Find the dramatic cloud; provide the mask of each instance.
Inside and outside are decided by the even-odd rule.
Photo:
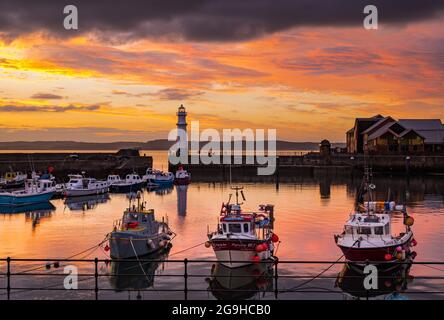
[[[25,33],[41,30],[57,34],[76,35],[94,30],[105,37],[125,39],[148,37],[161,37],[168,36],[190,40],[207,41],[223,41],[247,39],[298,26],[339,26],[362,25],[364,7],[370,3],[364,0],[241,0],[146,0],[108,1],[96,0],[70,1],[69,4],[77,5],[79,12],[79,30],[75,32],[63,30],[63,3],[54,0],[36,1],[16,0],[0,2],[0,30],[13,37]],[[403,23],[433,17],[444,8],[444,2],[440,0],[373,0],[371,3],[379,8],[381,23]]]
[[[52,99],[56,100],[59,99],[63,99],[63,97],[62,96],[49,93],[36,93],[31,96],[32,99],[51,100]]]

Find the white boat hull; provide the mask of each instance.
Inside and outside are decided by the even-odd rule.
[[[261,259],[261,261],[266,260],[271,258],[271,255],[269,251],[266,251],[258,253],[254,251],[246,250],[216,250],[215,253],[217,259],[221,264],[230,268],[236,268],[245,266],[253,264],[253,256],[258,255]]]
[[[106,188],[94,189],[93,190],[87,189],[66,189],[65,192],[65,196],[69,197],[84,196],[93,195],[97,195],[107,193],[109,192],[109,188],[107,186]]]

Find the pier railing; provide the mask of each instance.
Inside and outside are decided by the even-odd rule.
[[[389,294],[391,288],[355,289],[356,284],[362,286],[364,279],[368,274],[363,272],[363,268],[367,265],[377,265],[380,272],[378,276],[378,282],[396,278],[398,285],[392,292],[429,296],[434,295],[444,295],[444,262],[426,262],[404,261],[394,262],[368,261],[356,262],[352,264],[346,261],[312,261],[280,260],[256,262],[252,265],[264,266],[270,269],[262,274],[248,275],[241,274],[235,275],[213,275],[213,269],[216,264],[223,263],[241,263],[246,261],[191,260],[187,259],[167,260],[155,259],[35,259],[9,258],[0,259],[0,300],[7,299],[12,299],[15,293],[37,291],[89,291],[94,293],[94,299],[99,299],[99,293],[103,291],[116,291],[116,289],[101,287],[100,279],[104,277],[137,277],[141,278],[158,277],[164,277],[177,278],[177,288],[158,288],[154,289],[149,287],[136,289],[126,288],[118,291],[133,291],[137,292],[152,291],[165,291],[182,293],[181,299],[188,300],[190,292],[207,292],[212,290],[208,289],[190,288],[190,279],[215,277],[219,279],[228,277],[234,279],[261,277],[265,279],[269,285],[262,289],[217,288],[220,293],[269,293],[271,298],[278,299],[281,294],[290,293],[299,293],[346,294],[360,298],[368,299],[379,294]],[[63,279],[56,284],[38,287],[32,286],[13,286],[13,280],[18,277],[58,277],[67,277],[66,272],[55,273],[35,272],[38,270],[56,268],[71,265],[76,265],[76,263],[87,263],[94,272],[84,273],[79,273],[75,276],[85,278],[77,281],[93,280],[93,285],[75,289],[66,289],[63,285]],[[432,268],[436,272],[442,272],[442,276],[427,276],[415,277],[415,279],[442,281],[434,286],[436,290],[405,290],[400,282],[410,280],[409,270],[416,265]],[[111,263],[134,263],[139,272],[135,273],[100,273],[99,264],[107,265]],[[160,263],[174,264],[181,267],[181,273],[167,274],[157,273],[155,268],[153,272],[146,273],[142,265]],[[295,274],[280,271],[284,265],[318,265],[323,266],[312,274]],[[313,280],[336,280],[334,287],[328,288],[320,288],[312,285],[308,286]],[[198,266],[204,264],[212,264],[211,273],[190,273],[190,269],[194,265]],[[38,266],[32,266],[25,270],[14,272],[13,267],[27,267],[22,263],[43,263]],[[334,274],[326,274],[334,265],[343,265],[343,270]],[[351,281],[355,282],[346,290],[337,282]],[[299,281],[289,288],[281,282],[288,284],[288,280]],[[343,272],[346,265],[348,270],[355,270],[350,276]],[[230,270],[239,270],[238,267]]]

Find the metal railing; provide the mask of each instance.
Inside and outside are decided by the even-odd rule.
[[[190,265],[199,264],[212,264],[225,263],[242,263],[246,261],[190,260],[185,258],[181,260],[155,259],[37,259],[12,258],[0,259],[0,271],[2,270],[1,263],[6,263],[6,272],[0,272],[0,277],[6,277],[6,287],[0,287],[0,301],[5,292],[8,301],[14,292],[33,291],[51,291],[70,290],[60,287],[62,282],[54,286],[30,287],[12,286],[12,278],[25,276],[34,277],[67,277],[66,273],[43,273],[34,271],[54,266],[58,268],[63,263],[91,263],[94,267],[94,273],[80,273],[76,276],[88,278],[78,281],[94,280],[94,284],[86,288],[79,288],[74,290],[94,292],[94,299],[99,299],[99,291],[115,291],[115,289],[100,287],[100,277],[146,277],[153,276],[160,277],[183,278],[178,283],[180,288],[155,289],[155,291],[183,292],[183,299],[187,300],[190,292],[208,292],[210,289],[196,289],[190,288],[190,278],[207,278],[211,276],[219,278],[229,277],[234,278],[251,278],[251,275],[213,275],[211,269],[211,274],[190,274]],[[443,276],[427,276],[415,277],[415,279],[432,280],[443,280],[439,287],[443,289],[431,291],[423,290],[408,290],[404,293],[411,294],[431,295],[435,294],[440,295],[444,294],[444,268],[440,268],[435,266],[444,266],[444,262],[396,262],[364,261],[351,264],[347,261],[281,260],[276,260],[251,263],[258,265],[267,265],[271,268],[271,272],[260,275],[268,280],[271,285],[266,290],[236,289],[221,289],[221,292],[225,291],[229,293],[236,292],[255,293],[259,292],[272,293],[275,299],[278,299],[280,294],[289,293],[314,293],[357,294],[367,299],[380,291],[376,290],[351,290],[319,288],[306,287],[306,284],[318,279],[363,280],[366,274],[345,275],[340,273],[336,275],[323,275],[335,265],[342,265],[353,266],[362,268],[366,265],[377,265],[384,274],[378,277],[379,280],[393,279],[393,275],[384,273],[388,268],[395,271],[402,267],[407,267],[407,274],[403,275],[407,277],[410,268],[416,265],[428,266],[436,271],[443,272]],[[99,272],[99,264],[120,263],[134,263],[142,269],[142,273],[118,273],[114,274],[108,273],[104,274]],[[155,269],[153,273],[146,274],[143,268],[143,264],[159,264],[162,263],[181,264],[183,272],[172,274],[157,274]],[[282,265],[322,265],[326,267],[316,274],[294,275],[287,272],[279,273]],[[36,267],[31,267],[24,271],[12,272],[12,266],[24,262],[39,262],[46,263]],[[290,280],[305,280],[291,288],[284,288],[279,286],[280,280],[286,282]],[[127,291],[154,291],[148,287],[143,289],[123,289]]]

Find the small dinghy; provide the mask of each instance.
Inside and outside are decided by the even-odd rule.
[[[245,198],[241,187],[234,187],[236,194],[236,204],[230,204],[231,194],[227,204],[222,204],[217,231],[208,234],[209,241],[205,245],[208,247],[212,247],[219,262],[228,267],[239,267],[268,260],[273,261],[274,243],[280,240],[277,235],[273,233],[274,209],[274,205],[260,205],[258,212],[244,212],[241,208],[241,203],[238,202],[239,190],[244,200]]]
[[[140,176],[135,173],[126,175],[125,179],[121,180],[119,175],[109,175],[107,179],[111,192],[120,193],[126,193],[133,192],[139,190],[144,186],[144,182]]]
[[[136,204],[130,204],[128,209],[125,210],[122,218],[114,223],[114,229],[109,235],[110,256],[115,259],[136,258],[150,254],[165,248],[170,244],[174,234],[170,229],[167,222],[165,222],[163,218],[161,222],[155,220],[154,209],[146,209],[146,204],[141,199],[141,193],[138,191]]]

